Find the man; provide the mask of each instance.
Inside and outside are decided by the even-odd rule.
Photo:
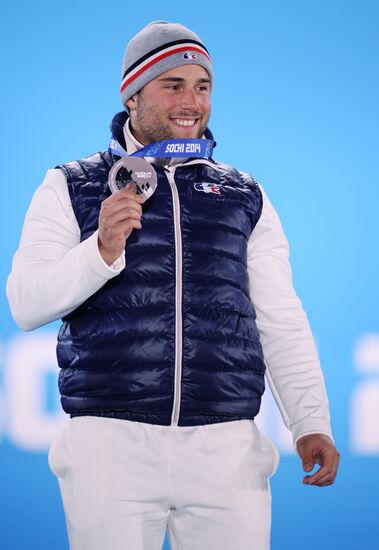
[[[72,417],[63,432],[52,444],[48,461],[60,484],[72,550],[159,550],[167,527],[173,550],[267,550],[270,544],[271,500],[269,480],[279,463],[277,448],[259,430],[253,420],[258,413],[266,375],[307,473],[318,463],[319,470],[303,479],[306,484],[324,486],[334,482],[339,459],[331,433],[328,402],[312,336],[303,308],[292,286],[287,244],[278,217],[262,188],[248,175],[212,159],[213,137],[207,126],[213,77],[210,55],[198,36],[184,26],[157,20],[140,31],[130,42],[124,55],[121,93],[125,111],[113,117],[111,149],[49,171],[30,205],[7,289],[13,316],[26,331],[61,317],[64,321],[58,336],[59,385],[63,408]],[[135,154],[142,154],[150,163],[133,180],[156,171],[158,184],[147,200],[135,182],[111,194],[108,184],[122,157],[130,180]],[[205,151],[199,156],[180,154],[189,146]],[[179,156],[171,156],[164,151],[179,151]],[[152,156],[150,147],[163,153]]]

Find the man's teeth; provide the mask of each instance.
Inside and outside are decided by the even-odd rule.
[[[181,126],[188,126],[186,127],[192,126],[196,123],[196,119],[173,119],[174,123]]]

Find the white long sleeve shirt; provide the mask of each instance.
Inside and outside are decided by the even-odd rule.
[[[248,266],[251,298],[256,310],[256,322],[260,334],[266,365],[266,376],[286,426],[291,430],[295,448],[299,438],[310,433],[326,434],[333,440],[330,423],[329,406],[323,377],[316,348],[306,315],[292,284],[292,274],[288,258],[289,248],[278,216],[261,186],[263,197],[262,214],[248,242]],[[58,169],[50,169],[33,197],[25,219],[20,243],[13,259],[12,270],[7,281],[7,294],[13,316],[19,327],[25,330],[31,330],[67,315],[103,286],[109,280],[126,268],[124,253],[109,267],[98,251],[98,231],[80,243],[80,230],[72,208],[64,172]],[[139,146],[126,127],[125,132],[128,152],[132,152]]]

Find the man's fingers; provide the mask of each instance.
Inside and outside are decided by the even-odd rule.
[[[318,486],[325,486],[334,483],[337,473],[339,462],[339,458],[340,456],[338,452],[334,452],[336,453],[333,453],[333,461],[330,474],[325,476],[317,481],[315,484]]]
[[[311,476],[305,476],[303,481],[305,484],[321,486],[329,485],[333,483],[335,479],[337,471],[339,460],[339,455],[335,453],[327,453],[323,461],[317,460],[316,463],[322,463],[321,468]]]
[[[131,207],[125,207],[109,215],[109,219],[106,225],[110,228],[115,226],[119,223],[131,219],[141,220],[142,212]]]
[[[142,225],[140,221],[133,219],[128,219],[121,225],[123,232],[124,230],[124,235],[126,236],[130,234],[132,229],[134,228],[137,229],[141,229],[142,227]]]
[[[137,200],[143,203],[146,199],[144,195],[141,195],[137,193],[137,188],[136,184],[132,183],[130,184],[129,184],[118,193],[115,193],[114,196],[120,195],[130,195],[134,197]]]
[[[103,201],[102,205],[112,205],[124,200],[126,198],[131,199],[137,203],[142,204],[146,201],[145,196],[136,192],[137,188],[135,184],[128,184],[127,186],[120,190],[114,193],[108,197]]]
[[[314,464],[313,460],[308,460],[307,462],[303,462],[303,470],[307,472],[311,471],[313,469],[314,465]]]
[[[104,200],[101,206],[99,221],[101,226],[112,227],[118,223],[129,218],[140,219],[143,212],[142,205],[145,200],[145,198],[136,194],[131,190],[124,190],[118,192]]]
[[[325,475],[321,475],[321,477],[317,475],[321,469],[313,476],[307,476],[305,479],[305,484],[321,486],[328,485],[333,483],[335,478],[335,472],[328,471]],[[309,477],[308,481],[307,477]]]
[[[307,472],[311,471],[314,467],[315,463],[315,460],[310,451],[305,451],[302,456],[303,470]]]
[[[324,434],[319,434],[315,433],[302,436],[297,440],[297,449],[302,460],[303,467],[304,471],[309,472],[318,463],[321,467],[312,475],[308,475],[303,478],[303,484],[323,486],[333,484],[337,473],[339,463],[340,455],[330,437]]]
[[[133,211],[126,213],[121,211],[116,215],[103,227],[100,225],[99,235],[102,242],[105,247],[113,247],[116,241],[120,238],[127,239],[133,228],[142,229],[141,215]]]
[[[131,193],[122,193],[120,192],[110,197],[104,201],[101,206],[101,211],[108,214],[116,212],[121,209],[127,207],[133,208],[137,211],[142,212],[142,207],[140,202],[136,200],[136,195]],[[116,199],[112,200],[115,195]]]
[[[133,192],[136,192],[137,188],[137,185],[133,182],[131,182],[127,184],[125,188],[127,190],[129,190]]]
[[[324,478],[330,475],[332,471],[330,466],[325,466],[325,465],[318,469],[313,475],[304,477],[304,483],[307,484],[315,484],[320,481]]]

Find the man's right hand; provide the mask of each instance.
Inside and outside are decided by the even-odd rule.
[[[126,241],[130,235],[133,229],[141,229],[142,204],[145,202],[145,197],[136,193],[137,188],[136,184],[132,183],[127,185],[124,189],[113,194],[102,202],[99,217],[99,223],[98,244],[100,253],[105,262],[110,265],[121,255],[125,247]]]

